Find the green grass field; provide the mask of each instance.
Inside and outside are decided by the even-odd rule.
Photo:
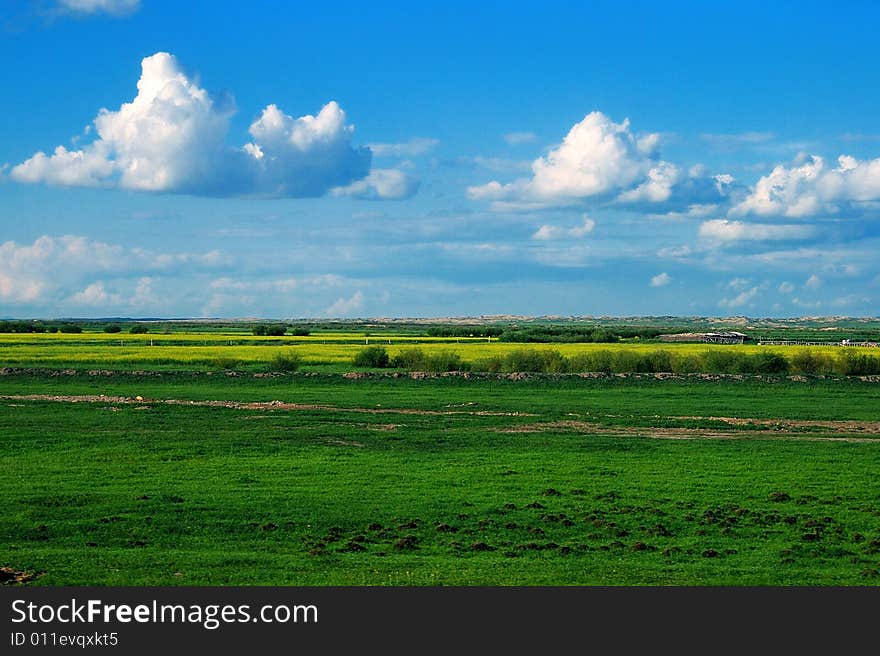
[[[650,380],[616,379],[510,380],[371,378],[350,380],[333,374],[273,376],[180,373],[91,375],[83,371],[73,376],[26,372],[0,376],[0,428],[4,446],[0,460],[0,566],[40,574],[30,585],[339,584],[343,585],[630,584],[721,585],[877,585],[880,566],[880,490],[874,481],[880,462],[880,386],[859,380]],[[83,363],[100,369],[102,359]]]

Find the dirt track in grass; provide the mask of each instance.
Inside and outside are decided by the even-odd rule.
[[[880,440],[880,422],[870,421],[840,420],[835,421],[819,420],[765,419],[734,417],[695,416],[676,416],[666,418],[677,421],[706,421],[717,425],[708,427],[633,426],[611,425],[594,421],[562,420],[530,423],[495,429],[499,433],[536,433],[554,431],[677,440],[710,439],[770,439],[812,441],[873,442]],[[300,404],[276,400],[261,402],[242,402],[223,400],[148,399],[138,396],[29,394],[25,395],[1,395],[0,399],[8,401],[42,401],[68,403],[105,403],[121,405],[134,405],[136,410],[147,409],[153,404],[266,411],[313,411],[432,416],[456,416],[537,417],[534,413],[481,411],[457,409],[442,410],[372,407],[343,407],[319,404]],[[375,430],[396,430],[397,424],[383,424],[370,427]]]
[[[407,408],[383,408],[343,407],[319,404],[302,404],[285,402],[278,400],[263,402],[242,402],[223,400],[201,400],[157,399],[138,397],[102,395],[61,395],[32,394],[28,395],[0,395],[0,400],[19,401],[40,401],[78,403],[106,403],[144,406],[144,404],[156,404],[213,407],[247,410],[317,411],[377,414],[421,415],[426,416],[447,416],[451,415],[531,417],[538,416],[532,413],[452,410],[437,411]]]
[[[864,437],[860,435],[880,435],[880,422],[846,421],[806,421],[794,420],[706,417],[670,417],[679,420],[708,420],[730,425],[730,429],[715,427],[619,426],[587,421],[567,420],[534,423],[498,429],[502,433],[534,433],[556,431],[567,431],[586,434],[599,434],[679,440],[708,439],[769,439],[811,441],[878,442],[880,438]],[[761,427],[754,430],[743,429],[739,426],[752,426]]]

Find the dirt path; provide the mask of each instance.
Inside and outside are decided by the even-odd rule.
[[[531,413],[452,410],[437,411],[406,408],[385,408],[381,407],[371,408],[343,407],[319,404],[304,404],[284,402],[279,400],[264,402],[243,402],[220,400],[148,399],[150,398],[103,395],[62,395],[30,394],[28,395],[0,395],[0,400],[23,401],[42,401],[76,403],[97,403],[130,404],[141,406],[145,404],[156,404],[210,407],[251,410],[272,410],[295,411],[317,410],[331,412],[347,412],[377,414],[391,414],[437,416],[456,415],[530,417],[539,416]]]
[[[562,430],[586,434],[596,434],[680,440],[711,439],[727,440],[744,439],[757,439],[809,441],[833,441],[880,444],[880,438],[860,437],[851,433],[880,434],[880,422],[826,421],[763,420],[736,418],[730,425],[765,425],[772,428],[765,430],[727,430],[723,428],[681,427],[609,426],[594,422],[567,420],[527,424],[496,430],[501,433],[532,433]],[[805,427],[821,428],[829,433],[807,434],[792,429]],[[711,419],[709,418],[687,417],[686,419]]]
[[[686,421],[702,420],[718,422],[727,426],[707,427],[630,426],[605,425],[597,422],[578,420],[563,420],[525,424],[496,429],[500,433],[533,433],[555,431],[679,440],[712,439],[773,439],[807,441],[841,441],[845,442],[880,443],[880,422],[845,420],[833,421],[815,420],[766,419],[726,417],[674,416],[667,419]],[[407,408],[383,408],[343,407],[321,404],[304,404],[279,401],[245,402],[218,400],[152,399],[137,396],[28,394],[24,395],[0,395],[0,400],[13,401],[42,401],[72,403],[101,403],[119,405],[133,405],[137,409],[146,409],[157,404],[181,406],[208,407],[263,411],[311,411],[434,416],[450,416],[536,417],[540,415],[522,412],[499,412],[476,410],[427,410]],[[382,424],[380,430],[396,430],[398,424]]]
[[[761,419],[728,417],[674,416],[669,419],[686,420],[705,420],[721,422],[735,426],[747,426],[754,425],[767,426],[775,430],[810,429],[829,429],[835,431],[841,431],[880,435],[880,421],[866,421],[844,420],[831,421],[825,420]]]

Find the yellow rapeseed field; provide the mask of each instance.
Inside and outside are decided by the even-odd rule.
[[[833,346],[791,346],[713,345],[698,343],[665,343],[628,341],[619,343],[564,343],[542,344],[504,343],[484,338],[438,338],[389,335],[365,337],[363,333],[345,332],[312,335],[305,337],[260,337],[241,332],[182,332],[178,333],[141,335],[96,333],[68,334],[62,333],[0,334],[0,366],[47,366],[76,365],[91,366],[210,365],[225,360],[233,360],[245,365],[267,363],[281,353],[297,353],[305,365],[350,364],[355,354],[367,345],[381,345],[393,356],[406,348],[419,348],[427,355],[439,352],[454,352],[467,362],[489,357],[502,356],[517,350],[557,351],[567,357],[593,352],[629,350],[639,353],[662,350],[676,355],[703,354],[710,350],[729,350],[747,354],[770,351],[790,356],[807,348],[814,354],[837,355],[841,348]],[[863,349],[877,355],[877,349]]]

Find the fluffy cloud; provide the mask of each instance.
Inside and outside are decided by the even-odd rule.
[[[439,140],[431,138],[416,137],[402,143],[373,143],[368,145],[374,156],[379,157],[391,157],[396,158],[413,157],[427,153],[439,144]]]
[[[822,284],[822,280],[817,274],[813,274],[805,281],[804,286],[809,289],[818,289]]]
[[[12,179],[28,183],[42,182],[70,186],[115,187],[144,191],[171,192],[213,196],[313,197],[368,177],[372,157],[369,148],[351,146],[354,127],[346,123],[345,113],[336,102],[329,102],[316,114],[294,118],[270,103],[248,129],[253,141],[233,150],[225,144],[233,103],[217,101],[183,72],[173,55],[160,52],[144,59],[136,97],[113,112],[102,108],[94,122],[96,140],[76,151],[59,145],[51,155],[40,152],[11,170]],[[387,178],[376,186],[390,186]]]
[[[628,119],[616,124],[600,111],[594,111],[572,127],[561,143],[531,163],[531,177],[518,179],[506,184],[496,181],[468,188],[468,196],[473,200],[491,201],[495,210],[524,210],[576,204],[591,199],[633,206],[649,205],[655,213],[661,203],[667,212],[697,204],[714,203],[727,196],[733,179],[728,176],[708,176],[699,168],[684,173],[677,165],[660,159],[658,151],[660,135],[655,133],[639,136],[631,132]]]
[[[653,169],[655,178],[665,178],[671,173],[666,162],[657,162],[654,153],[657,141],[655,134],[638,140],[630,131],[628,119],[617,125],[601,112],[593,111],[580,122],[573,126],[562,142],[546,155],[532,162],[532,177],[505,184],[494,181],[485,185],[468,188],[470,197],[475,200],[520,201],[552,205],[565,204],[588,197],[608,194],[628,189],[650,182],[649,174]]]
[[[336,102],[331,101],[315,116],[308,115],[296,119],[283,113],[274,105],[269,105],[250,127],[254,142],[245,145],[244,151],[251,157],[248,168],[255,173],[251,188],[244,191],[276,197],[301,197],[322,195],[332,188],[350,183],[369,174],[371,156],[368,148],[352,148],[349,140],[355,128],[345,123],[345,113]]]
[[[584,214],[581,225],[570,228],[564,228],[560,226],[547,225],[543,225],[532,235],[532,239],[546,241],[558,240],[566,238],[571,238],[578,239],[583,237],[592,232],[595,227],[595,221]]]
[[[731,196],[739,192],[740,188],[735,179],[728,174],[709,175],[702,167],[692,167],[686,175],[671,165],[664,167],[662,163],[649,172],[647,180],[635,189],[621,194],[615,202],[629,205],[631,209],[640,209],[652,215],[667,218],[693,218],[706,213],[722,204],[728,204]]]
[[[680,259],[689,257],[694,254],[694,250],[688,244],[678,246],[672,246],[660,248],[656,253],[657,257],[664,258]]]
[[[778,291],[783,294],[791,294],[794,290],[794,286],[791,282],[784,281],[778,286]]]
[[[222,255],[215,251],[203,254],[171,254],[155,253],[141,249],[130,249],[77,236],[42,236],[29,245],[8,241],[0,245],[0,299],[6,303],[27,304],[56,300],[71,286],[84,285],[71,298],[73,302],[91,306],[120,299],[107,291],[104,281],[95,280],[95,276],[116,275],[126,277],[135,273],[172,271],[179,268],[196,269],[210,269],[225,263]],[[148,293],[148,278],[141,278],[140,295]]]
[[[860,161],[851,156],[841,155],[838,159],[838,167],[831,168],[820,156],[801,157],[790,167],[782,165],[776,166],[768,175],[761,177],[744,200],[731,209],[731,216],[757,215],[762,216],[807,217],[824,213],[833,214],[845,210],[857,209],[858,204],[880,200],[880,159]]]
[[[344,187],[337,187],[332,190],[333,195],[340,196],[349,196],[353,198],[369,200],[399,200],[412,197],[419,189],[420,181],[397,169],[373,169],[368,176]]]
[[[87,308],[91,310],[124,309],[135,310],[142,310],[146,308],[155,308],[161,306],[161,300],[158,295],[154,293],[153,286],[155,279],[151,277],[141,277],[133,284],[127,280],[118,280],[110,289],[104,281],[100,280],[89,284],[83,289],[60,302],[67,307],[80,308]]]
[[[765,241],[806,239],[814,236],[816,231],[813,226],[796,224],[788,225],[783,225],[752,223],[722,219],[716,219],[703,222],[699,228],[699,237],[707,241],[721,243],[729,243],[743,241]]]
[[[140,0],[57,0],[57,5],[60,10],[73,13],[84,14],[106,13],[117,16],[125,16],[138,10],[140,6]]]
[[[120,303],[123,299],[119,294],[109,293],[105,288],[104,282],[100,281],[88,285],[81,291],[73,295],[70,299],[75,305],[83,305],[93,307],[97,307]]]
[[[333,317],[338,317],[349,316],[363,308],[364,304],[364,296],[361,291],[357,291],[349,298],[339,298],[325,310],[325,315]]]
[[[665,271],[659,274],[652,277],[650,281],[650,286],[655,288],[660,287],[666,286],[671,282],[672,278]]]
[[[736,296],[728,298],[724,298],[719,301],[719,306],[726,308],[736,308],[744,306],[754,299],[760,289],[757,287],[752,287],[741,292]]]
[[[648,171],[646,181],[633,189],[622,193],[618,196],[618,200],[625,203],[646,202],[660,202],[669,200],[674,185],[680,180],[681,172],[677,167],[667,162],[662,162]]]

